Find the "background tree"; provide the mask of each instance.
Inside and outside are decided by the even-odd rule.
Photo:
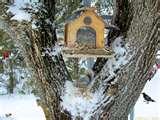
[[[0,80],[0,88],[1,94],[5,94],[22,93],[29,93],[33,90],[30,90],[26,87],[32,88],[28,86],[30,83],[29,79],[31,79],[31,76],[29,75],[29,71],[26,66],[24,59],[24,58],[21,51],[20,50],[16,45],[10,36],[5,32],[1,30],[0,33]]]

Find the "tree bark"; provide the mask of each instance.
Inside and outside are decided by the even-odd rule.
[[[131,4],[128,0],[113,0],[114,4],[114,14],[112,19],[111,24],[116,26],[121,30],[111,29],[110,28],[107,38],[109,47],[110,45],[111,47],[111,45],[116,37],[120,36],[121,35],[126,36],[127,32],[127,31],[129,28],[131,21],[133,17],[132,9]],[[109,59],[103,58],[97,58],[97,59],[93,68],[93,72],[94,70],[96,74],[99,73],[107,61]]]
[[[48,0],[44,1],[44,8],[41,9],[46,9],[48,13],[45,13],[46,18],[41,17],[39,18],[40,28],[36,31],[26,31],[29,39],[30,39],[31,45],[28,49],[29,57],[30,60],[34,70],[38,92],[38,96],[40,97],[40,100],[38,100],[39,105],[43,108],[46,118],[46,120],[70,120],[71,115],[64,112],[63,113],[60,104],[61,100],[62,101],[60,97],[63,90],[65,81],[69,78],[69,76],[66,68],[64,62],[62,55],[59,55],[51,56],[47,54],[46,53],[43,57],[41,53],[45,52],[45,49],[49,48],[52,50],[49,52],[53,52],[52,49],[56,43],[57,41],[55,29],[55,27],[51,26],[53,25],[44,21],[47,19],[51,21],[51,23],[54,23],[55,7],[55,1],[53,0]]]
[[[113,120],[117,119],[120,120],[124,120],[124,117],[128,115],[130,111],[133,107],[138,99],[141,92],[147,81],[146,79],[149,69],[152,67],[158,43],[160,43],[160,33],[159,29],[160,25],[160,19],[159,10],[160,2],[157,0],[152,1],[152,0],[141,0],[137,1],[129,1],[126,3],[130,4],[131,10],[133,17],[132,19],[128,18],[131,20],[126,32],[126,39],[125,37],[126,42],[129,46],[130,52],[134,53],[132,58],[127,65],[123,66],[120,70],[121,71],[117,72],[114,78],[111,78],[113,82],[115,79],[118,86],[118,90],[114,96],[110,97],[114,100],[110,100],[114,103],[100,106],[98,109],[101,109],[103,112],[98,116],[102,116],[99,119],[105,120],[105,116],[108,120]],[[104,84],[104,88],[105,90],[104,92],[106,95],[110,87],[108,87],[110,83],[108,81],[110,80],[107,75],[110,74],[106,72],[107,67],[107,63],[96,78],[95,83],[100,82],[101,85]],[[92,89],[96,89],[94,84],[93,83]],[[121,0],[123,5],[125,1]],[[96,111],[95,114],[96,116]]]

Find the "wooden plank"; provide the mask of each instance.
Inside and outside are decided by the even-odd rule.
[[[63,49],[63,52],[62,53],[64,57],[96,57],[94,58],[101,57],[110,58],[114,56],[114,52],[112,50],[108,49]]]

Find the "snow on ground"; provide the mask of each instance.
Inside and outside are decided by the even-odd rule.
[[[159,94],[160,88],[160,69],[158,69],[157,73],[155,75],[152,79],[152,80],[147,82],[147,84],[146,84],[144,89],[143,92],[147,93],[150,97],[154,99],[156,102],[153,103],[151,102],[148,104],[147,105],[145,101],[144,103],[144,100],[142,96],[142,94],[136,104],[135,109],[135,117],[142,117],[146,118],[149,117],[147,118],[155,117],[159,117],[160,120],[160,92]],[[152,120],[151,118],[150,120]]]
[[[93,94],[86,90],[88,89],[84,88],[84,93],[80,91],[77,87],[74,86],[72,82],[68,81],[67,81],[65,85],[65,92],[63,97],[62,95],[62,98],[63,102],[61,104],[64,110],[66,110],[70,112],[74,119],[74,116],[79,116],[83,118],[85,119],[83,120],[89,120],[89,119],[91,116],[91,114],[95,108],[96,108],[98,103],[100,103],[103,99],[104,96],[103,96],[102,92],[97,92]]]
[[[6,96],[6,95],[4,96],[0,96],[0,120],[45,120],[45,117],[42,110],[39,106],[37,106],[36,102],[36,98],[32,95],[14,95],[8,96],[10,95]],[[5,117],[8,115],[11,114],[11,116],[9,117]]]

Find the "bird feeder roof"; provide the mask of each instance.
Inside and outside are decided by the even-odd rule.
[[[97,16],[95,17],[99,20],[105,25],[106,23],[103,19],[103,17],[99,16],[98,15],[96,11],[98,10],[94,7],[88,7],[86,8],[81,8],[75,11],[73,11],[72,16],[71,16],[66,19],[66,23],[70,23],[75,21],[74,20],[78,19],[79,17],[85,15],[86,12],[90,12],[90,16]]]

